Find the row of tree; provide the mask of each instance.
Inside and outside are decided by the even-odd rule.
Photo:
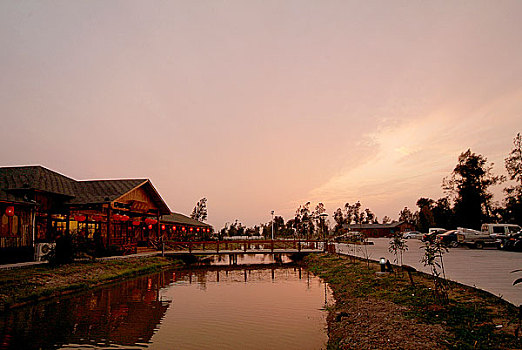
[[[422,196],[416,201],[417,210],[413,211],[407,207],[400,211],[397,220],[407,222],[413,225],[421,232],[427,232],[429,227],[440,227],[448,229],[459,227],[479,229],[482,223],[493,223],[498,222],[522,224],[522,137],[519,132],[513,140],[513,148],[505,159],[504,165],[508,176],[493,174],[493,165],[482,155],[474,153],[469,149],[459,155],[456,165],[451,174],[442,180],[443,197],[436,200]],[[326,217],[326,209],[323,203],[319,203],[312,210],[311,203],[307,203],[298,207],[293,218],[285,222],[282,216],[273,217],[273,229],[278,237],[320,237],[329,233],[330,222]],[[357,201],[353,204],[347,203],[341,208],[337,208],[332,216],[334,222],[333,233],[339,233],[344,225],[357,224],[372,224],[379,223],[377,216],[368,208],[363,209],[361,202]],[[220,232],[224,236],[241,235],[263,235],[268,238],[271,234],[272,221],[252,228],[247,228],[236,221],[234,224],[225,226]],[[503,183],[511,179],[510,185],[504,188],[505,198],[500,202],[492,202],[491,186]],[[384,216],[381,222],[385,224],[397,221]]]
[[[492,174],[493,164],[488,162],[486,157],[474,153],[469,149],[460,155],[456,166],[450,175],[443,179],[442,186],[446,196],[436,200],[428,198],[420,198],[416,204],[419,209],[416,214],[406,213],[407,221],[414,223],[422,231],[426,231],[430,227],[456,228],[461,227],[479,229],[482,223],[494,223],[498,222],[522,224],[522,137],[519,132],[513,141],[513,148],[506,158],[504,163],[508,176]],[[490,190],[491,186],[503,183],[508,179],[512,181],[511,185],[504,188],[505,198],[500,202],[493,202],[493,196]]]

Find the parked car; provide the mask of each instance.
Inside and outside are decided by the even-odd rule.
[[[492,245],[496,244],[496,238],[485,231],[479,231],[471,229],[463,228],[459,227],[457,231],[458,241],[460,245],[465,245],[479,249],[481,249],[486,245]]]
[[[429,232],[422,235],[421,241],[426,242],[433,242],[437,236],[438,235],[445,232],[445,231],[440,232],[438,231],[431,231],[433,232]]]
[[[418,231],[408,231],[403,234],[403,238],[408,239],[414,239],[422,237],[422,234]]]
[[[522,251],[522,230],[519,232],[502,236],[498,236],[497,239],[496,244],[498,249],[505,250],[509,250]]]
[[[423,235],[421,239],[423,242],[430,241],[428,242],[433,242],[439,234],[446,232],[446,230],[441,228],[433,229],[430,228],[428,233],[424,234]]]
[[[483,224],[481,227],[481,231],[484,233],[492,235],[505,235],[514,234],[522,230],[522,227],[518,225],[512,224],[505,224],[501,223],[499,224]]]
[[[436,237],[440,242],[446,246],[451,247],[458,247],[459,245],[457,233],[459,231],[455,230],[450,230],[436,236]]]
[[[357,231],[351,231],[344,234],[335,237],[335,241],[338,242],[360,242],[364,241],[364,235]]]

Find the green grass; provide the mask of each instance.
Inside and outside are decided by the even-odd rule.
[[[487,349],[496,348],[507,349],[522,348],[521,338],[517,339],[511,330],[505,331],[506,325],[511,321],[516,319],[518,310],[512,305],[500,299],[486,293],[482,293],[470,288],[452,283],[448,303],[441,303],[434,293],[431,277],[420,273],[414,273],[416,285],[412,286],[406,276],[390,274],[382,277],[376,277],[377,264],[372,264],[369,270],[365,262],[358,261],[354,262],[346,258],[335,255],[310,255],[304,260],[309,269],[330,284],[338,303],[348,303],[351,298],[373,298],[390,301],[396,304],[408,307],[403,316],[412,319],[428,324],[439,324],[451,334],[450,339],[445,339],[450,349]],[[503,329],[496,329],[495,321],[503,323]],[[336,348],[335,344],[330,344],[331,348]],[[333,339],[334,343],[339,340]]]

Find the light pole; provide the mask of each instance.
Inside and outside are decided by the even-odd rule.
[[[271,211],[272,219],[272,236],[271,238],[273,242],[274,239],[274,210]]]

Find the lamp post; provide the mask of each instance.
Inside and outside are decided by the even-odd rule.
[[[273,242],[274,239],[274,210],[271,211],[272,219],[272,236],[271,238]]]

